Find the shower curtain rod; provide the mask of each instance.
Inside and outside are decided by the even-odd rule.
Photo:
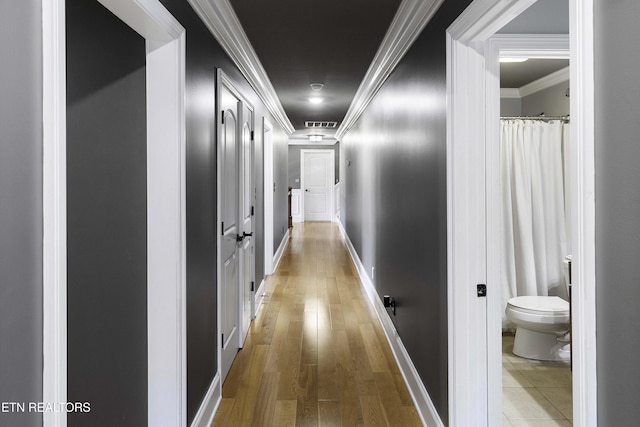
[[[521,120],[557,120],[566,121],[566,122],[570,121],[570,116],[568,115],[566,116],[510,116],[502,117],[499,119],[504,120],[518,119]]]

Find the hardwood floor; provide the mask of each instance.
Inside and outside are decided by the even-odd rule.
[[[345,426],[422,426],[421,422],[374,311],[369,307],[336,224],[328,223],[295,224],[290,242],[277,271],[267,279],[265,303],[252,323],[243,349],[238,353],[222,389],[223,398],[212,426]]]

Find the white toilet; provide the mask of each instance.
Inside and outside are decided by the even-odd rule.
[[[570,303],[557,296],[521,296],[509,299],[505,310],[507,318],[517,326],[513,350],[514,355],[530,359],[551,361],[568,360],[570,356],[570,349],[566,339],[561,339],[569,332],[570,322]],[[564,261],[566,282],[569,287],[570,275],[570,256]]]

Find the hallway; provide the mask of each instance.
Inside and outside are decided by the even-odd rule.
[[[213,426],[386,426],[420,426],[421,422],[374,311],[369,307],[336,224],[315,222],[296,224],[291,235],[289,245],[276,272],[268,278],[264,303],[251,325],[244,347],[238,354],[223,386],[223,398],[214,420]]]

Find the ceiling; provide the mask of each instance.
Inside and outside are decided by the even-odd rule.
[[[538,0],[517,17],[503,27],[498,34],[538,34],[542,35],[553,34],[569,35],[569,0]],[[531,58],[525,62],[519,63],[500,63],[500,88],[520,88],[532,82],[569,66],[569,59],[553,59]]]
[[[569,66],[569,59],[547,59],[531,58],[524,62],[514,63],[500,63],[500,88],[520,88],[532,82]]]
[[[325,142],[335,141],[334,135],[344,118],[401,4],[401,0],[288,0],[257,1],[253,0],[228,0],[275,91],[281,105],[295,130],[289,138],[308,141],[309,135],[323,135]],[[545,33],[568,34],[568,0],[540,0],[502,29],[500,33]],[[523,63],[501,64],[501,88],[518,88],[568,66],[568,60],[548,59],[530,59]],[[306,128],[305,121],[336,122],[336,127],[327,129]],[[324,87],[315,93],[309,85],[313,83],[322,83]],[[310,97],[322,98],[323,102],[315,105],[308,101]]]
[[[322,134],[332,137],[342,121],[386,33],[401,2],[397,0],[278,0],[271,1],[229,0],[248,38],[265,70],[286,113],[295,129],[293,138],[306,138],[311,134]],[[337,128],[322,130],[305,128],[305,121],[337,121]],[[319,92],[313,92],[310,83],[321,83],[325,85]],[[308,99],[315,96],[324,99],[320,104],[312,104]]]

